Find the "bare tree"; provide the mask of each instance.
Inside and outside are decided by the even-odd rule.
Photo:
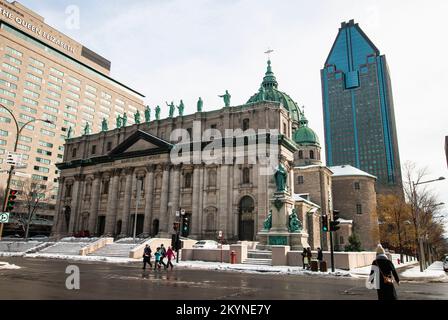
[[[25,240],[28,240],[30,227],[33,221],[39,212],[45,209],[50,201],[53,189],[52,185],[39,183],[30,179],[23,181],[18,188],[18,190],[17,209],[16,207],[15,217],[19,225],[25,233]]]

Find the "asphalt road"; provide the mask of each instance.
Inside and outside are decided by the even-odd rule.
[[[4,261],[20,266],[18,270],[0,270],[0,299],[26,300],[30,299],[47,300],[107,300],[111,299],[138,300],[286,300],[376,300],[376,291],[365,289],[364,279],[307,276],[242,273],[226,271],[209,271],[180,268],[169,271],[162,270],[142,272],[140,264],[121,265],[101,263],[84,263],[59,260],[13,258],[0,258],[0,261]],[[400,285],[397,290],[400,299],[405,300],[414,299],[421,300],[448,299],[448,283],[421,283],[407,282]],[[80,290],[70,290],[66,289],[66,280],[69,275],[65,273],[68,265],[77,265],[80,271]]]

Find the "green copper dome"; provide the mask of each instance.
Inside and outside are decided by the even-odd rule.
[[[254,94],[248,101],[247,104],[259,102],[264,101],[271,101],[278,102],[282,103],[285,109],[288,110],[293,120],[298,123],[300,118],[299,115],[300,110],[297,105],[290,96],[285,93],[278,90],[278,83],[272,69],[270,60],[267,61],[268,65],[266,73],[258,93]]]
[[[301,118],[299,122],[299,128],[295,131],[293,135],[293,139],[297,144],[302,145],[315,145],[320,146],[320,144],[318,136],[312,129],[308,127],[308,120],[305,118],[304,113],[301,113]]]

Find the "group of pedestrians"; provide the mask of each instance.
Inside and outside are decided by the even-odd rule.
[[[302,261],[303,269],[307,269],[307,270],[311,268],[312,252],[310,247],[306,248],[304,248],[302,254]],[[323,261],[323,252],[321,248],[317,248],[317,259],[319,263]]]
[[[173,250],[170,246],[167,250],[162,243],[161,246],[157,248],[154,254],[154,270],[160,270],[163,264],[165,269],[171,268],[171,271],[173,268],[172,259],[175,259],[175,255]],[[146,263],[152,268],[151,258],[152,254],[152,251],[149,245],[146,245],[144,250],[143,257],[143,270],[146,270]],[[167,262],[164,261],[165,257],[167,260]]]

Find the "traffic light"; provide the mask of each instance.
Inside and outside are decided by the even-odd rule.
[[[328,217],[327,215],[323,215],[322,218],[322,230],[323,232],[327,232],[329,231],[328,224]]]
[[[182,235],[183,237],[187,237],[189,234],[189,219],[190,218],[186,217],[183,219],[182,228]]]
[[[338,226],[340,223],[339,219],[341,218],[339,217],[340,211],[338,210],[333,210],[333,218],[331,222],[330,223],[330,231],[336,231],[340,229],[340,227]]]
[[[17,192],[19,191],[10,189],[8,195],[6,207],[6,212],[11,212],[14,210],[15,202],[16,204]]]

